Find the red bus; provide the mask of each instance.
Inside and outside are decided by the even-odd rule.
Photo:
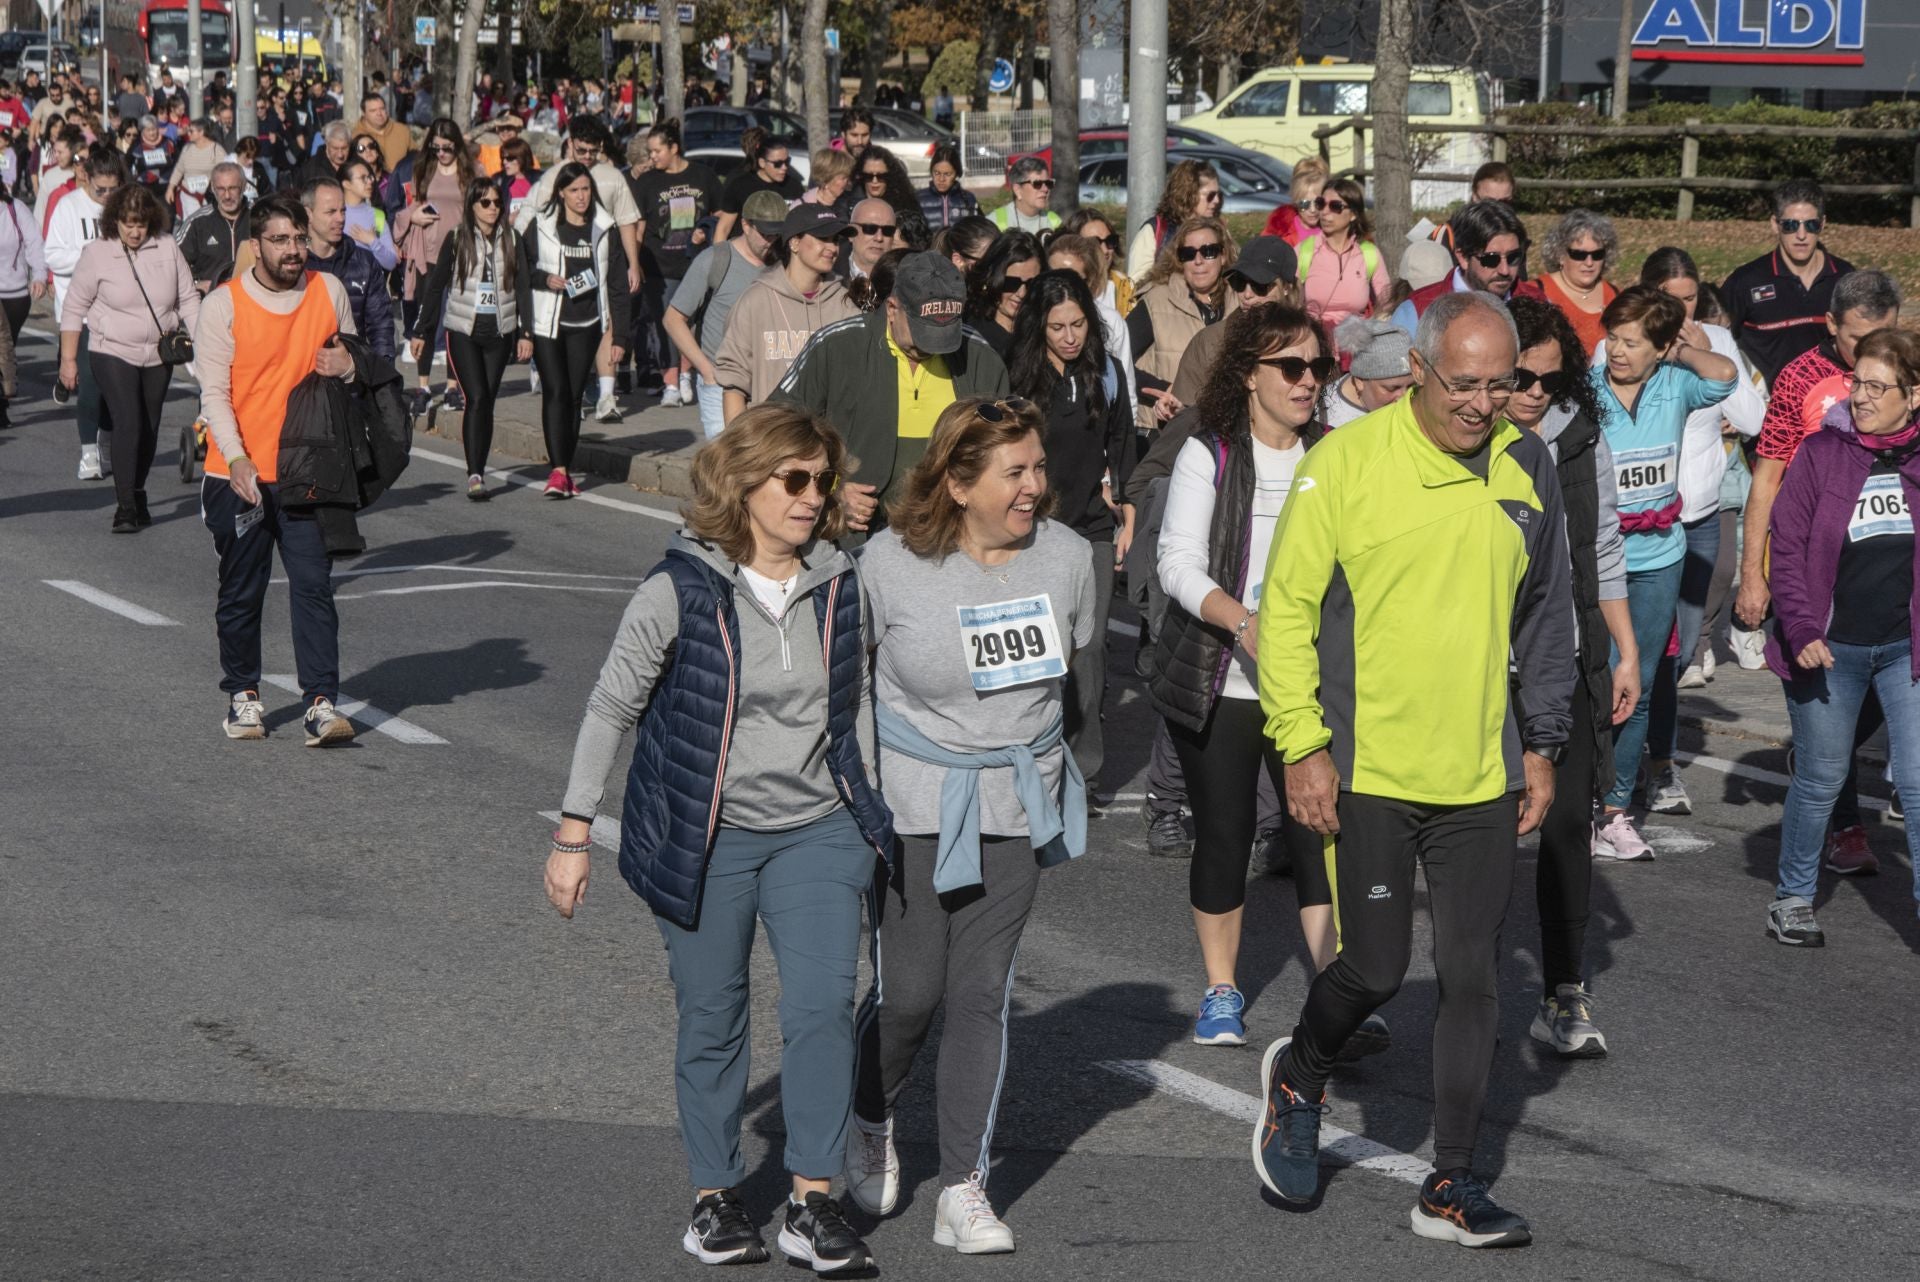
[[[189,62],[188,19],[188,0],[147,0],[140,13],[138,35],[145,52],[147,84],[158,84],[162,68],[172,67],[177,81],[184,83]],[[222,0],[201,0],[203,74],[210,79],[217,70],[233,70],[233,32],[229,6]]]

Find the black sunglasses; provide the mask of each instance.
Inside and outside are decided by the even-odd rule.
[[[1118,254],[1121,246],[1121,239],[1118,233],[1110,233],[1106,236],[1098,239],[1101,244],[1108,248],[1110,252]]]
[[[1317,197],[1309,203],[1317,211],[1332,212],[1337,214],[1346,212],[1350,207],[1347,203],[1336,198]]]
[[[1297,385],[1310,373],[1317,384],[1326,384],[1338,370],[1338,362],[1332,357],[1323,356],[1311,359],[1293,357],[1261,358],[1257,364],[1275,369],[1288,384]]]
[[[1549,399],[1558,398],[1566,390],[1569,380],[1564,370],[1540,374],[1524,368],[1515,368],[1513,379],[1515,392],[1528,393],[1537,383]]]
[[[761,162],[770,167],[779,168],[788,168],[791,162],[789,158],[775,159],[765,159]]]
[[[880,171],[863,171],[862,178],[865,182],[885,182],[889,176],[886,170]]]
[[[976,407],[980,416],[990,422],[997,423],[1005,422],[1032,409],[1032,402],[1020,397],[1009,397],[996,401],[984,401]]]
[[[1228,286],[1237,292],[1249,291],[1261,297],[1267,296],[1274,288],[1278,279],[1264,283],[1256,282],[1238,272],[1232,272],[1227,275]]]
[[[478,208],[482,207],[497,208],[500,206],[500,201],[496,198],[483,198],[473,202],[473,207]]]
[[[1803,229],[1810,234],[1818,234],[1823,228],[1824,220],[1820,217],[1805,219],[1778,219],[1778,226],[1782,234],[1794,234]]]
[[[852,225],[861,233],[871,236],[891,236],[896,230],[896,224],[858,223]]]
[[[1032,178],[1034,179],[1024,180],[1025,185],[1047,190],[1051,189],[1056,185],[1054,180],[1050,178]]]
[[[810,485],[816,485],[822,498],[831,497],[837,490],[840,480],[839,472],[832,468],[823,469],[816,473],[797,468],[771,474],[771,479],[781,480],[788,497],[798,497],[805,493]]]
[[[1009,295],[1020,291],[1026,288],[1030,281],[1026,279],[1007,276],[996,287],[997,292],[1002,295]]]
[[[1605,258],[1607,250],[1603,249],[1584,250],[1580,249],[1567,248],[1562,251],[1564,257],[1573,261],[1586,262]]]
[[[1502,254],[1489,252],[1473,256],[1475,262],[1484,269],[1490,270],[1498,268],[1504,262],[1508,266],[1516,266],[1524,260],[1525,252],[1522,248]]]
[[[1199,258],[1210,261],[1220,258],[1224,251],[1222,244],[1217,241],[1199,246],[1181,246],[1176,251],[1178,262],[1189,263]]]

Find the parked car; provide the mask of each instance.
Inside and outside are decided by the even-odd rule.
[[[1313,130],[1353,115],[1369,115],[1374,67],[1360,64],[1281,65],[1263,69],[1239,87],[1215,109],[1185,118],[1184,125],[1216,134],[1225,141],[1291,162],[1319,151]],[[1468,70],[1429,66],[1414,69],[1408,91],[1409,123],[1416,129],[1423,125],[1477,125],[1485,122],[1488,107],[1486,80]],[[1350,144],[1350,140],[1335,139],[1336,157]]]
[[[1127,154],[1129,134],[1125,125],[1088,127],[1080,133],[1080,160],[1083,165],[1089,160],[1106,156]],[[1233,151],[1245,151],[1212,135],[1191,127],[1169,123],[1166,127],[1166,145],[1170,148],[1181,146],[1197,146]],[[1010,172],[1013,163],[1028,156],[1037,156],[1053,169],[1053,149],[1051,145],[1036,151],[1016,154],[1008,157],[1007,168]]]
[[[870,108],[874,118],[874,140],[900,160],[910,176],[917,181],[925,180],[930,172],[932,154],[937,145],[958,142],[955,134],[911,112],[894,108]],[[842,109],[833,109],[829,116],[833,136],[838,137],[841,131]]]
[[[796,155],[806,153],[806,131],[804,121],[792,113],[769,107],[741,107],[720,106],[689,109],[684,115],[682,130],[683,147],[690,152],[697,148],[738,148],[741,137],[748,127],[758,126],[786,139]]]
[[[45,32],[33,30],[11,30],[0,33],[0,71],[16,75],[23,50],[34,43],[44,43]]]
[[[684,149],[682,154],[687,160],[701,163],[712,169],[723,184],[745,169],[747,161],[736,144],[731,147],[705,147]],[[810,166],[808,154],[799,149],[790,147],[791,173],[805,183],[810,182]]]
[[[1211,162],[1219,177],[1224,198],[1222,213],[1266,213],[1289,200],[1292,167],[1272,160],[1257,161],[1233,150],[1184,146],[1167,150],[1167,168],[1189,158]],[[1081,166],[1079,199],[1082,204],[1125,204],[1128,198],[1128,157],[1123,153],[1086,160]]]
[[[54,71],[76,68],[80,65],[80,56],[74,44],[63,41],[46,42],[41,41],[25,46],[21,51],[17,65],[19,74],[23,75],[31,71],[38,71],[43,77]]]

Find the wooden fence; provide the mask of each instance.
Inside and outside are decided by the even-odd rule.
[[[1869,184],[1822,184],[1828,195],[1910,197],[1910,226],[1920,229],[1920,129],[1902,130],[1746,124],[1709,124],[1691,119],[1680,125],[1586,126],[1504,124],[1418,126],[1410,133],[1482,135],[1491,138],[1491,159],[1506,161],[1509,138],[1528,137],[1584,138],[1601,140],[1648,139],[1681,140],[1680,173],[1674,177],[1553,179],[1516,176],[1518,186],[1552,190],[1617,191],[1677,188],[1676,220],[1692,220],[1696,190],[1769,191],[1778,183],[1772,181],[1699,175],[1699,139],[1714,137],[1759,137],[1897,142],[1913,146],[1912,177],[1907,183]],[[1315,129],[1320,156],[1332,167],[1334,137],[1351,132],[1351,163],[1334,175],[1368,179],[1366,134],[1375,127],[1369,117],[1356,116]],[[1470,183],[1472,174],[1416,171],[1414,180]]]

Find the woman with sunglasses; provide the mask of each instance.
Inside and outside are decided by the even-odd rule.
[[[892,1114],[937,1010],[946,1008],[936,1081],[941,1191],[934,1209],[934,1242],[970,1255],[1013,1251],[1013,1236],[987,1199],[993,1125],[1005,1076],[1009,1004],[1015,955],[1038,888],[1040,868],[1079,856],[1086,844],[1085,784],[1065,743],[1065,683],[1073,656],[1093,642],[1096,597],[1087,541],[1053,519],[1042,408],[1020,399],[991,401],[967,397],[944,410],[883,531],[867,543],[860,564],[868,601],[881,781],[899,833],[891,867],[871,900],[878,939],[874,991],[862,1013],[855,1104],[856,1129],[847,1148],[846,1192],[858,1206],[876,1216],[892,1212],[900,1189]]]
[[[1655,668],[1673,631],[1686,547],[1681,517],[1680,462],[1687,418],[1694,411],[1722,403],[1734,390],[1737,366],[1711,350],[1710,342],[1676,299],[1655,288],[1638,284],[1621,292],[1601,317],[1607,331],[1604,362],[1593,367],[1591,376],[1603,417],[1603,429],[1615,459],[1619,506],[1626,550],[1628,600],[1638,652],[1641,695],[1628,718],[1618,724],[1613,754],[1614,779],[1605,796],[1603,823],[1593,839],[1593,857],[1630,861],[1650,860],[1654,854],[1627,814],[1648,734],[1648,710]]]
[[[1104,284],[1097,292],[1098,297],[1124,318],[1130,313],[1134,304],[1134,289],[1132,279],[1120,268],[1121,238],[1107,218],[1096,209],[1082,207],[1071,212],[1063,221],[1058,234],[1083,236],[1097,247],[1100,255],[1099,268]]]
[[[445,324],[451,369],[467,403],[461,431],[468,468],[467,497],[474,502],[489,499],[484,476],[494,430],[495,405],[508,363],[532,358],[532,340],[521,326],[517,274],[519,263],[518,239],[504,215],[504,203],[495,184],[484,177],[474,179],[467,190],[461,223],[443,242],[441,253],[422,288],[423,304],[408,337],[414,360],[422,359],[425,337]],[[364,169],[363,161],[349,164]]]
[[[516,220],[524,203],[533,193],[540,179],[540,170],[531,146],[524,138],[515,138],[502,143],[500,150],[500,172],[494,177],[505,202],[509,220]]]
[[[962,218],[979,215],[979,202],[962,184],[962,166],[958,146],[943,142],[935,147],[931,157],[928,185],[918,192],[919,206],[930,227],[936,230],[946,228]]]
[[[391,272],[399,265],[398,253],[393,244],[385,211],[375,203],[376,182],[373,163],[356,155],[341,167],[341,185],[344,195],[344,233],[370,252],[383,271]]]
[[[1920,339],[1889,327],[1869,334],[1856,345],[1851,390],[1800,447],[1771,511],[1769,580],[1775,614],[1766,642],[1767,663],[1785,684],[1794,745],[1781,836],[1776,894],[1768,909],[1768,932],[1779,944],[1818,947],[1826,942],[1812,910],[1829,821],[1852,764],[1858,718],[1869,692],[1876,693],[1885,712],[1894,781],[1902,805],[1920,800],[1920,669],[1913,646],[1920,560],[1911,513],[1920,503]],[[1906,824],[1916,897],[1920,899],[1920,825]],[[1855,872],[1878,871],[1870,856]]]
[[[1570,211],[1543,237],[1540,253],[1545,275],[1520,282],[1513,288],[1512,297],[1533,297],[1555,306],[1566,315],[1590,356],[1605,337],[1601,316],[1619,292],[1604,278],[1617,259],[1619,244],[1617,232],[1611,220],[1584,208]]]
[[[1237,258],[1236,245],[1222,220],[1208,216],[1188,220],[1166,243],[1138,291],[1136,306],[1127,316],[1141,397],[1140,424],[1145,430],[1165,421],[1181,407],[1168,398],[1188,345],[1204,328],[1226,318],[1238,308],[1237,300],[1226,279]]]
[[[1264,768],[1284,804],[1283,766],[1266,730],[1256,676],[1259,594],[1273,536],[1300,462],[1323,433],[1316,419],[1321,390],[1338,370],[1316,322],[1301,308],[1279,303],[1239,311],[1228,323],[1228,338],[1198,401],[1199,430],[1180,447],[1170,479],[1156,567],[1168,603],[1149,692],[1155,708],[1165,719],[1183,770],[1196,829],[1189,879],[1190,904],[1207,980],[1191,1036],[1198,1045],[1245,1045],[1245,999],[1236,985],[1249,862],[1255,839],[1257,775]],[[1281,828],[1296,882],[1302,931],[1317,970],[1334,959],[1335,934],[1327,869],[1319,839],[1287,818]],[[1385,1049],[1385,1024],[1353,1051]]]
[[[920,202],[902,162],[888,148],[873,142],[856,153],[852,200],[877,199],[884,201],[895,210],[919,210]]]
[[[1612,782],[1612,729],[1639,701],[1641,668],[1629,605],[1625,556],[1618,509],[1616,462],[1600,425],[1600,411],[1584,345],[1564,311],[1536,298],[1515,298],[1508,307],[1519,337],[1514,389],[1504,413],[1515,426],[1538,435],[1550,448],[1563,497],[1578,631],[1577,676],[1567,752],[1556,768],[1554,799],[1540,827],[1536,895],[1541,934],[1540,959],[1544,990],[1529,1033],[1565,1058],[1606,1055],[1606,1041],[1592,1020],[1593,996],[1584,986],[1584,939],[1590,915],[1593,809]]]
[[[422,303],[419,287],[436,262],[457,218],[453,211],[464,209],[465,196],[476,174],[460,130],[450,119],[441,117],[430,126],[418,152],[410,158],[411,172],[403,179],[406,202],[394,223],[393,238],[403,264],[402,298],[406,332],[414,334]],[[417,384],[410,410],[416,417],[425,413],[431,402],[431,369],[442,342],[441,332],[420,335],[425,341],[418,363]]]
[[[1358,181],[1344,177],[1328,185],[1324,193],[1314,199],[1314,209],[1319,215],[1319,233],[1304,238],[1297,249],[1298,273],[1306,308],[1325,330],[1335,333],[1335,357],[1344,357],[1338,346],[1337,329],[1349,316],[1372,316],[1391,294],[1392,282],[1379,249],[1373,242],[1371,224],[1364,207],[1364,193]]]
[[[571,476],[571,462],[578,444],[583,399],[592,385],[595,357],[603,334],[613,334],[613,359],[619,361],[630,309],[625,252],[612,215],[601,205],[589,167],[569,161],[556,175],[553,193],[520,237],[518,314],[525,316],[541,385],[543,429],[552,470],[543,491],[551,499],[577,496],[580,488]]]
[[[1166,245],[1190,221],[1203,218],[1217,218],[1223,208],[1224,198],[1217,173],[1209,162],[1201,160],[1185,160],[1174,166],[1168,174],[1162,197],[1153,217],[1138,230],[1129,246],[1125,266],[1129,278],[1142,286],[1158,263]]]
[[[764,1263],[769,1254],[740,1193],[748,1172],[739,1137],[750,1081],[751,965],[756,928],[764,924],[780,979],[781,1099],[791,1193],[784,1199],[777,1244],[785,1256],[822,1274],[872,1268],[873,1257],[829,1193],[848,1146],[856,1051],[855,995],[864,896],[894,841],[890,813],[869,782],[874,762],[861,569],[833,544],[845,518],[832,496],[846,463],[842,442],[830,424],[792,406],[757,406],[698,452],[685,527],[634,595],[588,702],[544,879],[547,897],[569,919],[587,891],[593,820],[602,807],[604,782],[627,733],[639,728],[621,825],[620,872],[651,909],[665,946],[679,1014],[674,1073],[680,1125],[695,1201],[681,1247],[706,1265]]]
[[[1319,208],[1314,203],[1328,183],[1330,172],[1326,163],[1316,154],[1301,159],[1293,166],[1289,191],[1289,201],[1276,207],[1269,216],[1261,234],[1279,237],[1297,249],[1306,239],[1317,232],[1321,216]]]
[[[1009,231],[998,237],[967,274],[967,299],[965,319],[1005,362],[1011,353],[1014,325],[1028,284],[1043,271],[1044,260],[1035,236],[1023,231]]]
[[[803,182],[792,172],[790,148],[786,139],[770,135],[756,125],[743,132],[741,145],[748,161],[747,168],[727,181],[722,189],[714,236],[716,243],[728,240],[735,234],[746,200],[757,191],[768,190],[776,192],[791,205],[798,202],[803,193]]]

